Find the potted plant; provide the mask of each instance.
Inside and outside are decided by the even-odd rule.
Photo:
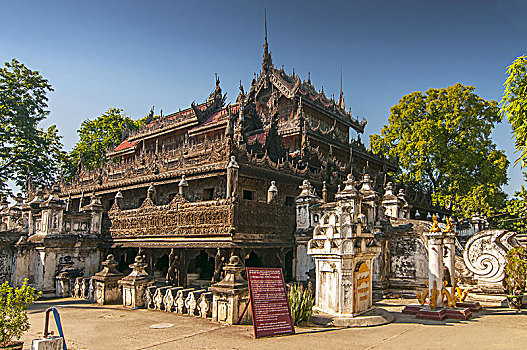
[[[27,285],[27,278],[21,287],[17,288],[13,288],[6,280],[0,287],[0,349],[22,349],[23,342],[18,341],[25,331],[29,330],[30,326],[27,314],[27,308],[40,296],[40,292],[36,293],[33,287]]]
[[[527,269],[527,252],[524,248],[516,247],[507,252],[507,261],[504,272],[503,286],[507,294],[507,299],[511,308],[517,309],[521,309],[524,292],[526,287]]]

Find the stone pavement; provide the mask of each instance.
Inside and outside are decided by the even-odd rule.
[[[44,311],[51,306],[57,307],[60,313],[68,347],[68,349],[186,349],[275,349],[369,349],[527,349],[527,310],[517,313],[506,308],[495,307],[487,308],[468,321],[451,320],[439,321],[419,320],[399,312],[406,304],[415,303],[415,300],[386,300],[376,304],[394,313],[395,321],[388,325],[376,327],[339,329],[335,328],[309,327],[296,328],[296,334],[291,336],[258,339],[254,339],[252,326],[239,326],[223,327],[208,320],[159,311],[143,310],[128,310],[118,306],[101,306],[84,301],[85,300],[67,299],[41,300],[30,308],[29,316],[32,327],[23,337],[25,344],[24,349],[30,349],[31,340],[42,336],[44,325]],[[161,328],[150,328],[156,324]]]

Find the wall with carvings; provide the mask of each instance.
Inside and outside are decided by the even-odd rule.
[[[423,237],[419,234],[405,234],[399,235],[393,234],[389,240],[390,270],[389,274],[390,286],[395,287],[412,287],[425,282],[428,278],[428,265],[427,252]]]
[[[36,246],[31,245],[24,248],[19,249],[14,263],[13,282],[17,285],[21,285],[25,278],[38,290],[48,293],[53,293],[55,290],[55,277],[61,270],[63,261],[65,257],[69,257],[73,263],[73,267],[80,270],[84,276],[91,276],[100,270],[100,253],[96,246],[90,247],[72,247],[67,244],[61,244],[62,247],[56,247]]]
[[[15,252],[11,244],[0,244],[0,285],[6,281],[11,281],[12,273],[14,267],[13,264]]]

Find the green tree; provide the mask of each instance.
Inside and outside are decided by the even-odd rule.
[[[71,171],[75,171],[75,167],[81,160],[84,167],[92,170],[107,162],[106,151],[108,148],[117,146],[122,142],[126,129],[131,130],[137,130],[142,124],[142,120],[136,121],[124,115],[123,110],[118,108],[110,108],[100,116],[92,120],[88,119],[82,122],[81,126],[78,132],[80,138],[69,155],[69,163],[68,167],[71,176]]]
[[[454,210],[456,214],[466,216],[476,211],[488,214],[501,206],[506,197],[501,188],[508,181],[507,170],[509,163],[503,151],[497,149],[491,138],[491,133],[495,124],[501,121],[496,101],[486,101],[474,93],[474,87],[457,83],[453,86],[439,89],[430,89],[424,93],[417,91],[402,97],[398,104],[392,107],[388,125],[383,126],[380,135],[370,135],[370,143],[372,150],[392,156],[398,157],[400,169],[395,176],[399,181],[419,183],[422,191],[430,190],[436,203]]]
[[[508,68],[507,71],[508,76],[504,85],[505,87],[504,95],[500,103],[502,107],[501,111],[503,115],[507,116],[512,128],[515,139],[515,144],[517,151],[521,154],[516,163],[520,162],[522,167],[526,167],[527,155],[527,55],[518,57]]]
[[[29,320],[27,314],[27,308],[43,293],[35,291],[33,287],[27,285],[29,280],[25,279],[21,287],[17,288],[12,288],[6,280],[0,287],[0,347],[4,348],[16,341],[30,328]]]
[[[57,180],[60,170],[60,165],[56,158],[61,153],[62,145],[56,127],[52,126],[45,131],[39,128],[38,124],[49,115],[47,93],[53,91],[48,81],[41,76],[39,72],[30,70],[23,64],[14,59],[10,62],[5,62],[4,67],[0,68],[0,194],[12,194],[6,183],[13,180],[17,186],[23,188],[28,174],[35,185],[50,185]]]
[[[513,198],[507,201],[505,205],[500,212],[489,217],[489,222],[492,228],[504,229],[515,232],[522,233],[527,232],[527,190],[522,186],[520,191],[515,193]]]

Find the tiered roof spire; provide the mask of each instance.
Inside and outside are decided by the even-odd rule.
[[[268,49],[267,32],[267,31],[266,10],[264,8],[264,18],[265,32],[264,51],[262,61],[262,71],[264,71],[273,66],[272,61],[271,54],[270,54]]]

